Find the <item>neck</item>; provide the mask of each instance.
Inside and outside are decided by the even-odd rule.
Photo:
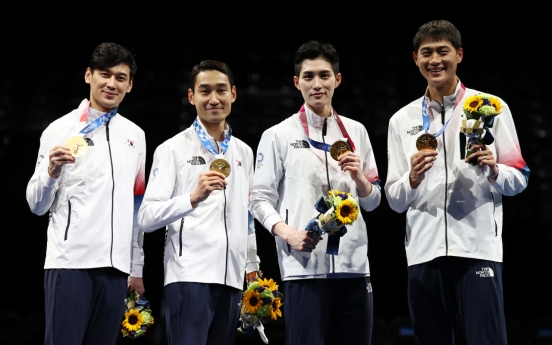
[[[428,86],[428,96],[430,99],[430,101],[436,100],[437,101],[441,104],[443,104],[443,97],[452,95],[455,91],[458,83],[458,79],[455,79],[454,82],[448,85],[444,85],[438,87],[431,85]]]
[[[101,106],[101,105],[94,103],[96,102],[90,101],[89,107],[101,112],[106,113],[107,113],[113,110],[116,107],[112,108],[107,108]]]
[[[217,123],[207,123],[203,121],[200,118],[200,121],[202,125],[210,136],[212,136],[215,140],[220,141],[224,140],[224,131],[226,126],[226,122],[222,121]]]
[[[332,110],[331,105],[326,105],[319,107],[312,107],[311,105],[307,104],[306,104],[308,108],[312,111],[317,115],[323,118],[328,118],[332,115],[331,108]]]

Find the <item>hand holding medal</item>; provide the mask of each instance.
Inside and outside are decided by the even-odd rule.
[[[50,150],[49,155],[49,159],[48,172],[51,178],[57,179],[61,175],[62,171],[62,167],[66,164],[70,164],[75,162],[75,157],[72,155],[69,147],[62,145],[56,145]]]

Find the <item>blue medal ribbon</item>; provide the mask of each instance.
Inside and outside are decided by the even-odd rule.
[[[216,156],[220,154],[224,155],[228,149],[229,143],[231,139],[232,132],[229,122],[228,125],[228,132],[226,136],[222,142],[220,146],[222,152],[220,153],[216,151],[210,141],[207,133],[199,121],[197,116],[193,123],[193,127],[201,142],[207,151],[211,153]]]
[[[84,135],[88,134],[101,127],[117,114],[118,108],[119,107],[117,107],[110,111],[111,112],[106,113],[94,121],[84,127],[78,134],[82,134]]]

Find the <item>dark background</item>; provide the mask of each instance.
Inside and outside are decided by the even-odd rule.
[[[548,197],[552,187],[550,156],[551,122],[547,105],[550,94],[550,72],[548,46],[543,40],[546,23],[531,17],[498,18],[494,25],[480,25],[482,14],[446,16],[426,14],[398,20],[394,16],[379,15],[332,18],[328,12],[322,18],[298,11],[272,21],[258,16],[231,19],[231,24],[217,25],[216,19],[202,21],[140,20],[138,24],[127,18],[112,20],[113,13],[92,12],[71,20],[54,15],[47,19],[23,21],[24,25],[13,26],[3,23],[0,88],[0,180],[3,184],[2,213],[2,298],[0,304],[0,344],[39,344],[43,342],[44,321],[43,272],[48,216],[38,217],[30,212],[25,197],[26,185],[33,172],[41,133],[50,122],[76,108],[83,99],[89,97],[89,86],[84,83],[84,74],[91,52],[100,42],[111,41],[128,47],[135,54],[138,66],[133,89],[120,106],[119,112],[145,130],[148,148],[146,170],[148,176],[155,147],[190,125],[195,117],[195,108],[187,103],[188,75],[193,65],[206,58],[226,62],[234,72],[238,96],[229,119],[235,136],[249,144],[255,152],[262,131],[297,112],[302,103],[301,95],[293,86],[293,54],[301,44],[314,38],[334,44],[339,56],[343,80],[334,97],[333,105],[339,114],[358,120],[366,126],[373,146],[383,187],[387,170],[386,144],[388,120],[395,112],[424,92],[426,83],[412,60],[412,38],[420,25],[434,18],[445,18],[453,22],[463,34],[464,60],[458,67],[458,76],[467,87],[501,96],[512,110],[524,158],[531,170],[529,187],[520,195],[504,198],[504,277],[506,313],[511,344],[530,344],[530,338],[540,334],[543,341],[551,317],[549,287],[545,282],[550,270],[549,248],[552,243],[550,231],[552,203]],[[398,344],[399,340],[412,342],[409,337],[398,337],[400,328],[409,324],[406,294],[406,261],[403,243],[406,215],[392,212],[383,193],[380,206],[372,212],[363,214],[368,225],[371,278],[374,291],[374,344]],[[144,274],[146,295],[151,302],[156,322],[145,339],[133,341],[142,344],[165,344],[162,251],[164,239],[163,230],[145,235],[146,260]],[[274,238],[257,222],[258,247],[265,276],[280,281]],[[270,344],[283,344],[284,322],[280,320],[265,325]],[[238,336],[236,344],[262,344],[258,334],[248,337]]]

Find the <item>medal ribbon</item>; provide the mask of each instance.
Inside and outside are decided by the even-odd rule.
[[[430,121],[427,109],[428,109],[427,96],[424,95],[422,106],[422,111],[423,129],[427,134],[430,126]],[[460,89],[456,101],[454,105],[453,110],[457,107],[465,92],[465,87],[461,82]],[[436,138],[442,134],[447,126],[449,122],[452,119],[452,115],[446,122],[440,130],[432,135]]]
[[[308,139],[312,146],[316,148],[324,151],[329,152],[332,145],[319,142],[314,140],[309,137],[309,132],[307,119],[306,114],[305,105],[303,104],[299,111],[299,117],[306,135]],[[347,139],[348,143],[354,153],[355,149],[356,150],[355,146],[340,118],[336,111],[332,108],[333,113],[343,136]]]
[[[207,151],[211,153],[216,156],[221,154],[216,151],[208,138],[208,135],[199,120],[197,116],[193,123],[193,127],[201,142]],[[228,149],[229,143],[231,139],[232,131],[229,123],[228,124],[229,129],[227,135],[221,143],[221,147],[222,155],[224,155]]]
[[[104,125],[106,123],[117,114],[118,108],[118,107],[114,108],[114,109],[98,118],[94,121],[84,127],[78,134],[82,134],[85,135],[90,133]],[[83,113],[83,114],[80,121],[82,122],[86,121],[86,118],[88,114],[88,110],[89,106],[87,106],[87,107]]]

